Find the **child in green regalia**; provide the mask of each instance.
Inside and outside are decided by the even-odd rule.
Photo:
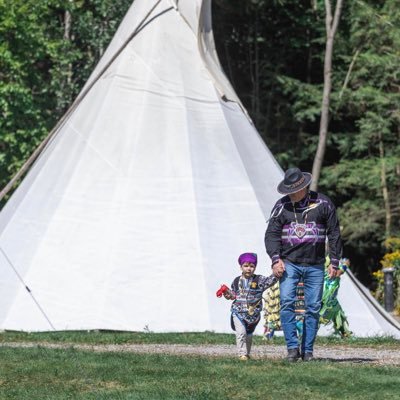
[[[345,314],[337,298],[337,294],[340,286],[340,276],[331,280],[325,271],[322,305],[320,312],[320,324],[326,325],[332,322],[335,333],[339,334],[343,337],[347,337],[351,335],[351,331],[349,329],[349,325]],[[350,261],[346,258],[342,258],[339,263],[339,268],[344,274],[350,265]],[[327,260],[327,265],[329,265],[329,260]]]

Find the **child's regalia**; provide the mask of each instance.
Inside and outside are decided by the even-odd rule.
[[[253,333],[261,318],[262,306],[262,296],[265,290],[272,285],[274,285],[277,280],[273,275],[267,277],[260,275],[253,275],[248,281],[248,286],[244,288],[243,284],[245,280],[240,277],[235,278],[231,286],[231,290],[235,297],[231,307],[231,326],[234,331],[235,329],[233,318],[234,315],[240,320],[245,327],[248,335]]]
[[[276,284],[265,290],[263,294],[264,306],[264,316],[265,320],[264,327],[264,336],[268,339],[272,339],[275,331],[281,330],[280,311],[280,291],[279,280]]]
[[[348,320],[337,298],[338,291],[340,286],[340,276],[333,279],[329,278],[327,271],[325,271],[322,304],[320,312],[320,324],[326,325],[332,322],[335,334],[339,334],[343,337],[351,336],[352,333],[349,328]],[[344,273],[350,265],[349,259],[344,258],[339,261],[339,267]]]
[[[320,312],[320,324],[327,325],[332,322],[335,334],[339,334],[343,337],[347,337],[352,334],[345,314],[337,298],[338,291],[340,286],[340,277],[331,279],[325,270],[322,304]],[[279,283],[265,292],[263,297],[265,301],[264,308],[264,316],[265,320],[264,329],[264,335],[266,339],[271,339],[275,331],[281,329],[279,303]],[[299,282],[296,291],[295,311],[296,315],[296,325],[299,338],[302,336],[305,309],[304,296],[304,289],[303,282]],[[340,260],[339,269],[345,272],[350,264],[349,260],[345,258]],[[330,265],[328,259],[326,266]],[[270,289],[274,289],[273,294]]]

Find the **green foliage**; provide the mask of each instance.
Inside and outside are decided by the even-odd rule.
[[[287,0],[275,1],[238,2],[231,6],[231,1],[217,1],[214,16],[214,30],[221,60],[230,79],[250,113],[260,133],[271,150],[283,160],[287,158],[285,154],[290,147],[295,152],[305,149],[298,137],[306,130],[315,123],[318,105],[322,94],[321,88],[322,76],[320,69],[323,58],[322,50],[324,45],[321,34],[324,30],[324,25],[318,22],[323,16],[323,8],[312,9],[310,2],[304,1]],[[305,159],[311,156],[311,151],[304,155]]]
[[[48,65],[50,61],[49,48],[53,47],[53,42],[49,40],[47,34],[52,28],[44,24],[49,15],[46,3],[10,1],[5,0],[0,3],[0,35],[2,39],[0,46],[0,113],[1,117],[0,122],[0,181],[3,185],[11,173],[16,171],[47,131],[46,120],[47,107],[52,105],[45,100],[47,93],[46,82],[48,71]]]
[[[346,95],[340,107],[343,128],[347,124],[352,130],[337,134],[335,139],[340,162],[327,167],[324,171],[323,186],[329,188],[337,179],[337,191],[340,196],[344,239],[361,254],[371,246],[379,256],[382,251],[382,244],[385,238],[385,221],[386,213],[383,195],[382,171],[385,173],[392,218],[391,233],[399,233],[399,203],[398,196],[400,185],[399,163],[400,157],[399,132],[399,119],[400,101],[398,64],[400,52],[400,29],[398,24],[400,13],[398,7],[394,7],[394,0],[383,2],[352,2],[350,17],[350,45],[361,50],[351,73]]]
[[[397,0],[345,2],[334,46],[332,80],[330,132],[319,189],[331,196],[339,208],[346,254],[352,258],[355,272],[376,270],[383,251],[382,244],[385,238],[386,206],[384,202],[382,172],[385,173],[391,216],[391,234],[399,233],[400,200],[398,194],[400,190],[400,118],[399,66],[400,54],[400,11]],[[317,144],[322,93],[325,37],[325,10],[323,1],[288,1],[246,2],[246,6],[235,3],[235,8],[229,8],[226,1],[218,1],[219,7],[225,7],[223,17],[234,25],[232,29],[227,24],[216,27],[217,46],[219,35],[223,35],[224,48],[220,47],[223,65],[230,65],[230,49],[244,62],[226,69],[263,137],[283,168],[296,165],[310,171]],[[259,72],[259,81],[246,78],[254,76],[254,70]],[[264,40],[255,42],[248,39],[261,36]],[[254,93],[259,93],[259,104],[253,100]],[[257,49],[260,58],[254,57]],[[361,262],[368,263],[367,270]]]
[[[294,119],[299,123],[316,122],[319,118],[321,109],[322,91],[322,86],[320,85],[303,82],[297,79],[292,78],[288,76],[277,76],[277,82],[281,85],[283,94],[289,98],[293,103],[292,110]]]
[[[48,0],[39,2],[31,0],[1,0],[0,6],[0,95],[0,186],[4,186],[26,160],[51,129],[73,101],[112,37],[116,28],[131,2],[126,0],[117,2],[100,0],[88,2],[82,1],[74,1]],[[71,17],[71,26],[68,31],[66,20],[67,12]]]
[[[393,310],[400,316],[400,237],[392,237],[385,240],[384,246],[386,250],[386,254],[385,254],[380,262],[383,268],[375,273],[374,272],[374,276],[377,281],[378,286],[375,293],[376,298],[383,303],[384,301],[384,268],[393,268],[393,283],[394,305],[395,309]]]

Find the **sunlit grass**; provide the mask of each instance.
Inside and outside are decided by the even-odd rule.
[[[322,362],[289,364],[283,361],[257,360],[246,362],[239,361],[233,357],[213,358],[193,356],[188,357],[167,355],[158,355],[123,353],[97,353],[70,349],[60,350],[53,350],[42,348],[25,349],[0,347],[0,399],[15,400],[53,399],[149,399],[153,400],[186,399],[257,399],[296,400],[309,399],[313,400],[348,399],[397,399],[400,382],[399,368],[392,367],[356,365],[346,363]]]
[[[233,334],[218,334],[210,332],[198,333],[167,333],[133,332],[97,331],[72,331],[37,333],[14,332],[7,331],[0,334],[0,342],[42,342],[65,343],[100,344],[186,344],[201,345],[224,344],[234,344],[235,339]],[[389,337],[352,338],[340,339],[342,338],[331,336],[333,337],[317,337],[316,345],[329,346],[366,346],[370,347],[381,346],[400,349],[400,341]],[[276,337],[271,341],[266,341],[260,336],[256,336],[254,341],[255,345],[283,345],[285,340],[281,337]]]

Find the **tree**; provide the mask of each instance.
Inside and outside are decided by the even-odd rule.
[[[87,79],[95,64],[99,60],[131,2],[127,0],[121,0],[117,4],[110,0],[95,0],[88,2],[81,0],[72,0],[67,2],[59,0],[49,0],[38,2],[31,0],[2,0],[0,4],[0,34],[2,38],[0,45],[0,110],[2,117],[0,124],[0,184],[2,188],[21,167],[68,108]]]
[[[398,89],[399,13],[395,0],[343,2],[340,25],[334,38],[335,46],[331,61],[336,70],[330,69],[331,88],[325,121],[329,121],[329,130],[324,147],[324,166],[319,179],[321,190],[331,196],[338,207],[344,238],[346,255],[352,258],[354,271],[367,283],[370,279],[368,271],[376,269],[383,251],[382,242],[389,232],[393,235],[399,230],[399,200],[396,194],[400,192],[399,115]],[[316,153],[321,125],[321,98],[325,77],[320,73],[328,64],[324,58],[327,46],[324,2],[320,0],[297,1],[281,0],[266,2],[236,2],[219,0],[216,9],[216,39],[221,61],[250,113],[254,117],[251,105],[252,81],[247,78],[251,76],[250,67],[245,57],[246,51],[251,51],[248,38],[249,28],[243,29],[254,21],[255,3],[259,13],[259,34],[265,39],[258,42],[259,49],[260,81],[259,100],[261,117],[255,118],[257,128],[283,168],[296,165],[306,170],[310,169]],[[227,52],[229,58],[239,61],[227,63]]]
[[[325,20],[326,26],[326,43],[324,67],[324,81],[322,101],[318,145],[314,160],[312,171],[313,179],[311,186],[312,190],[318,190],[318,183],[324,158],[327,141],[329,120],[329,111],[332,82],[332,57],[334,40],[338,26],[341,13],[343,0],[337,0],[335,10],[334,16],[332,17],[331,3],[330,0],[325,0],[325,4],[326,16]]]
[[[49,78],[49,70],[55,50],[61,44],[57,39],[57,21],[52,11],[55,1],[42,2],[5,0],[0,3],[0,35],[3,39],[0,43],[0,112],[2,117],[0,121],[0,182],[4,185],[10,174],[17,170],[23,161],[40,141],[48,129],[48,123],[53,119],[51,110],[55,107],[54,97],[49,94],[49,88],[47,82]]]
[[[343,228],[343,235],[347,250],[355,255],[371,271],[378,267],[378,261],[384,252],[383,243],[389,236],[399,235],[400,226],[399,221],[400,163],[400,136],[399,132],[400,120],[400,82],[398,68],[400,45],[400,13],[396,0],[376,1],[351,3],[349,24],[350,28],[348,43],[356,57],[348,56],[349,65],[353,63],[346,87],[334,118],[341,117],[342,132],[335,133],[334,140],[340,161],[325,168],[320,184],[333,195],[340,198],[341,204],[339,211]]]

